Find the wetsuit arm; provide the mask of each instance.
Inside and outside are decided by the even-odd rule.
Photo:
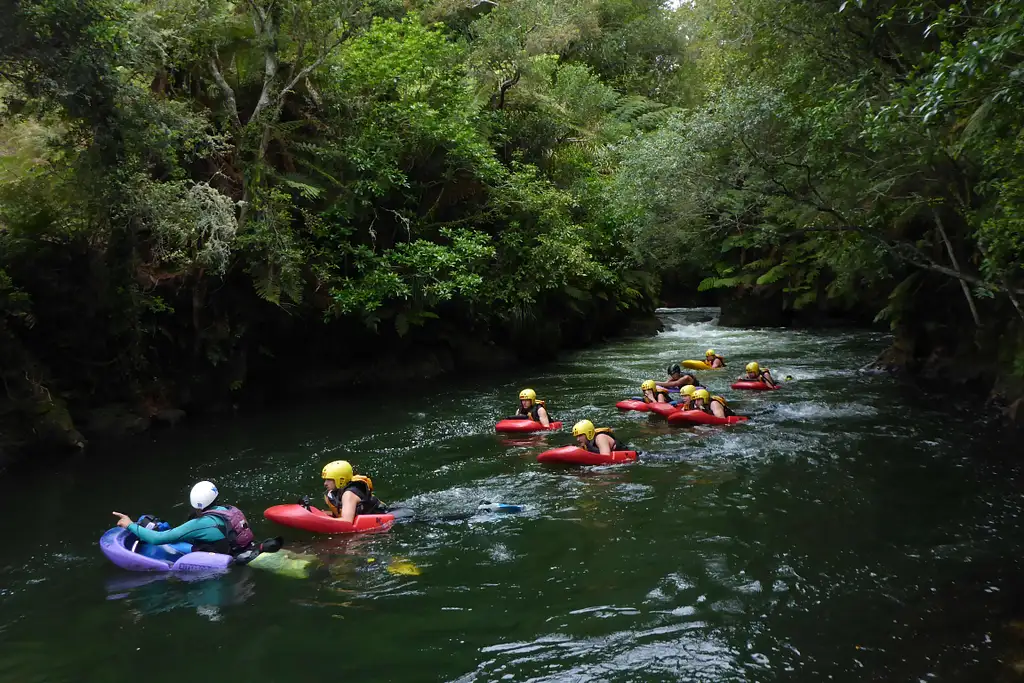
[[[346,522],[352,523],[356,516],[356,510],[358,505],[361,501],[360,497],[355,493],[351,491],[346,491],[342,497],[342,509],[340,518]]]
[[[764,380],[768,385],[773,387],[776,386],[776,382],[769,371],[766,370],[762,376]]]
[[[212,541],[219,540],[223,536],[215,519],[208,517],[200,517],[166,531],[156,531],[144,528],[135,523],[130,524],[126,530],[138,537],[142,542],[154,545],[159,545],[183,541],[187,542],[194,541]]]
[[[541,424],[546,427],[550,426],[550,420],[547,412],[545,408],[542,406],[538,408],[538,417]]]
[[[614,439],[606,434],[599,434],[596,439],[596,443],[599,449],[599,452],[603,455],[610,455],[613,451]]]

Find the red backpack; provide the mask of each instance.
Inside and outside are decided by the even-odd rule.
[[[224,521],[227,527],[226,538],[233,554],[246,549],[254,542],[254,535],[243,513],[237,508],[233,506],[224,506],[224,510],[211,509],[203,512],[202,516],[214,516]]]

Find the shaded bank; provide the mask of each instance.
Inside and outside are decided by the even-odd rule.
[[[626,312],[611,305],[582,318],[569,316],[536,323],[528,333],[517,334],[470,325],[458,326],[439,321],[402,336],[389,329],[375,333],[363,327],[320,326],[294,321],[291,326],[278,328],[274,335],[242,342],[230,358],[201,372],[189,373],[186,367],[166,368],[163,376],[152,378],[143,390],[133,392],[123,387],[117,400],[111,400],[112,393],[63,395],[53,388],[72,378],[59,378],[20,348],[22,365],[6,365],[7,394],[0,396],[0,469],[32,455],[49,458],[88,447],[89,439],[107,440],[174,425],[191,416],[217,414],[355,392],[372,402],[383,395],[401,394],[408,385],[456,373],[499,370],[540,365],[556,358],[561,351],[587,347],[615,337],[650,336],[664,328],[650,304]],[[38,379],[51,376],[49,387]]]

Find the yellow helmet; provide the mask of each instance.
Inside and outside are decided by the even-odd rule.
[[[710,396],[709,392],[705,389],[698,389],[693,392],[693,399],[701,399],[705,401],[710,401]]]
[[[519,395],[519,400],[525,400],[536,401],[536,392],[532,389],[527,388],[521,391]]]
[[[694,385],[687,385],[682,388],[681,393],[684,395],[689,396],[693,395],[698,388]]]
[[[713,357],[717,355],[715,350],[713,349],[707,349],[705,353],[705,357]]]
[[[641,388],[642,391],[652,390],[652,391],[656,389],[657,383],[653,380],[647,380],[642,383]]]
[[[759,372],[760,368],[759,364],[756,362],[750,362],[745,366],[746,372],[751,373],[755,373]]]
[[[572,432],[573,436],[577,437],[584,434],[589,442],[594,440],[596,429],[593,423],[589,420],[581,420],[574,425]]]
[[[349,462],[342,460],[337,460],[331,462],[324,466],[321,476],[325,480],[329,479],[334,480],[336,487],[340,489],[345,487],[351,480],[353,476],[353,469]]]

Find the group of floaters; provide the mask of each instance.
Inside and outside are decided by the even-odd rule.
[[[175,527],[150,515],[144,515],[136,521],[119,512],[112,513],[117,519],[117,524],[100,538],[101,551],[115,564],[125,569],[141,571],[188,573],[222,571],[239,564],[263,567],[291,576],[308,575],[307,565],[316,559],[280,550],[284,542],[280,537],[257,541],[244,513],[236,506],[219,504],[219,491],[211,481],[200,481],[192,487],[189,498],[192,513],[187,521]],[[337,460],[324,465],[321,474],[324,484],[324,510],[314,507],[307,496],[294,504],[276,505],[264,510],[266,518],[281,525],[321,533],[381,532],[391,529],[396,517],[374,493],[372,479],[355,473],[349,461]],[[489,511],[509,512],[517,506],[496,506],[485,501],[481,507]]]
[[[667,367],[668,379],[660,382],[650,379],[640,385],[642,396],[620,401],[616,405],[619,409],[654,413],[664,416],[670,424],[726,425],[746,421],[748,417],[735,414],[725,398],[711,393],[692,372],[683,372],[683,368],[709,370],[726,368],[726,359],[713,349],[707,349],[704,361],[688,360]],[[546,451],[537,456],[538,462],[556,462],[586,465],[610,464],[637,460],[638,452],[618,440],[611,428],[596,428],[592,421],[584,419],[573,425],[572,433],[578,444]],[[496,431],[524,433],[559,429],[563,423],[552,420],[544,401],[539,400],[533,388],[520,391],[519,404],[515,416],[498,421]],[[752,360],[745,367],[745,372],[730,387],[739,390],[773,390],[781,387],[767,368]],[[669,395],[677,392],[680,398],[673,400]]]
[[[100,538],[101,551],[115,564],[128,570],[158,572],[204,573],[224,571],[236,564],[260,566],[288,575],[304,576],[316,558],[288,554],[280,537],[257,541],[241,509],[219,503],[219,490],[211,481],[200,481],[192,487],[189,498],[192,513],[187,521],[176,527],[147,514],[136,520],[116,511],[117,524]],[[326,534],[388,531],[396,521],[395,514],[375,495],[371,478],[355,474],[349,461],[336,460],[322,467],[325,511],[313,506],[307,496],[294,504],[274,505],[263,513],[268,520],[289,527]],[[665,415],[670,423],[730,424],[748,419],[734,414],[723,397],[714,395],[691,373],[683,373],[682,368],[714,370],[725,367],[725,358],[708,349],[705,361],[687,361],[667,367],[667,381],[644,380],[641,397],[616,404],[626,410],[649,410]],[[590,419],[579,420],[571,430],[577,444],[545,451],[538,456],[538,461],[590,465],[613,464],[637,460],[639,452],[619,440],[610,427],[597,428]],[[533,389],[520,391],[516,415],[498,422],[496,429],[501,432],[534,432],[560,429],[562,422],[553,419]],[[744,374],[731,387],[735,389],[779,389],[768,369],[750,361]],[[479,509],[495,512],[519,512],[522,506],[483,502]],[[671,401],[669,394],[679,391],[679,400]]]

